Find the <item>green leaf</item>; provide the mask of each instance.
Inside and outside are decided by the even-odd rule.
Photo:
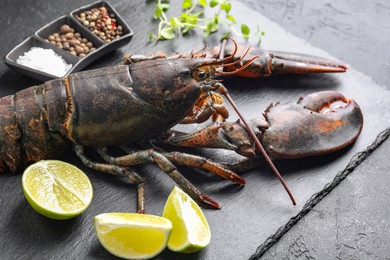
[[[205,30],[204,31],[204,37],[208,37],[211,33],[218,31],[219,27],[218,24],[217,24],[213,22],[209,22],[207,25]]]
[[[185,9],[190,9],[192,6],[192,0],[183,0],[182,4],[182,8]]]
[[[161,34],[162,38],[166,40],[170,40],[174,38],[175,38],[175,36],[173,28],[169,27],[167,27],[161,30]]]
[[[218,31],[219,27],[217,23],[211,22],[210,21],[207,25],[207,30],[211,33]]]
[[[248,39],[249,37],[250,32],[250,28],[245,24],[242,24],[241,27],[241,31],[244,37],[244,38]]]
[[[176,17],[172,17],[171,19],[170,17],[170,24],[173,28],[180,27],[181,25],[181,24],[180,20]]]
[[[214,7],[218,5],[219,4],[219,0],[211,0],[209,4],[211,6],[209,7]]]
[[[198,21],[198,17],[197,15],[193,15],[185,13],[184,13],[181,15],[181,19],[180,19],[182,23],[188,23],[194,25],[196,25]]]
[[[222,36],[220,40],[221,40],[221,42],[229,37],[230,37],[231,33],[230,31],[228,32]]]
[[[221,9],[225,11],[227,15],[230,11],[231,9],[231,4],[229,3],[224,2],[223,4],[222,2]]]
[[[214,22],[217,26],[219,23],[219,16],[216,14],[214,17]]]
[[[199,0],[199,4],[203,7],[206,7],[207,5],[207,1],[205,0]]]
[[[236,22],[235,18],[231,15],[226,15],[226,18],[231,21],[231,22],[235,24]]]
[[[158,37],[152,32],[150,32],[148,36],[148,39],[149,41],[152,40],[152,39]]]
[[[156,8],[154,14],[154,19],[158,19],[158,17],[162,14],[163,10],[159,8]]]
[[[196,25],[198,20],[198,17],[193,15],[190,15],[187,20],[187,22],[191,24]]]
[[[157,4],[155,9],[154,16],[155,19],[159,19],[157,18],[165,11],[169,8],[169,4],[167,3],[159,3],[161,4]]]

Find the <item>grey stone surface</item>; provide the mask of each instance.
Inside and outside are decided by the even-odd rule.
[[[388,139],[380,146],[375,151],[327,196],[320,202],[272,247],[262,255],[261,259],[390,259],[390,210],[388,206],[390,202],[390,190],[388,186],[390,178],[388,163],[390,152],[390,139]]]

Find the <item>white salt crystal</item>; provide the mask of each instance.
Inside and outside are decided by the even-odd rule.
[[[29,51],[24,53],[24,55],[19,56],[16,62],[21,65],[23,65],[43,72],[59,77],[63,76],[69,71],[72,66],[71,64],[67,64],[65,60],[61,56],[57,54],[51,49],[45,49],[38,47],[32,47]]]

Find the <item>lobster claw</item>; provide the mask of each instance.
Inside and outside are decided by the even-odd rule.
[[[260,117],[247,122],[259,139],[268,155],[274,158],[282,158],[286,159],[299,158],[324,154],[339,150],[353,143],[359,135],[363,126],[363,115],[357,103],[352,99],[348,99],[336,91],[325,91],[314,93],[300,99],[296,104],[276,105],[270,105],[263,114],[264,118]],[[177,146],[230,149],[243,156],[250,158],[257,157],[256,149],[253,141],[243,123],[237,122],[225,122],[218,126],[212,125],[194,133],[188,134],[176,132],[164,141]]]
[[[277,51],[271,51],[265,50],[259,47],[249,47],[235,44],[233,45],[224,45],[221,47],[218,46],[210,49],[205,49],[198,52],[193,52],[190,57],[200,57],[217,58],[234,56],[231,59],[231,65],[228,66],[224,66],[224,72],[231,72],[236,71],[235,75],[243,77],[256,78],[266,77],[275,74],[295,74],[318,73],[346,72],[347,66],[340,62],[315,56],[310,55]],[[237,71],[241,66],[251,61],[249,65],[245,69]],[[235,63],[238,59],[240,62]]]
[[[348,99],[338,92],[332,91],[325,91],[311,94],[305,97],[301,97],[297,104],[277,105],[271,106],[265,111],[264,115],[269,125],[268,129],[264,130],[261,136],[261,140],[268,154],[274,158],[298,158],[329,153],[339,150],[353,143],[359,135],[363,126],[363,115],[357,103],[352,99]]]
[[[248,61],[257,56],[258,58],[253,61],[246,69],[239,71],[236,75],[244,77],[255,78],[266,77],[275,74],[297,74],[318,73],[322,73],[345,72],[347,69],[346,65],[336,61],[310,55],[276,51],[269,51],[256,47],[252,47],[247,54],[242,60],[242,62],[226,67],[226,71],[233,71],[237,69]],[[245,47],[239,45],[236,57],[240,57],[240,55],[244,55]],[[230,47],[225,55],[226,55],[233,51]]]

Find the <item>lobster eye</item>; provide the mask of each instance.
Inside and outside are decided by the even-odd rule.
[[[201,69],[197,68],[192,71],[192,77],[195,79],[199,81],[207,79],[210,75],[208,69],[203,69],[203,68]]]
[[[206,76],[206,72],[204,71],[198,71],[197,73],[197,77],[200,79],[204,79]]]
[[[201,70],[197,70],[196,73],[196,79],[199,80],[203,80],[207,78],[208,74],[207,75],[206,71]]]

